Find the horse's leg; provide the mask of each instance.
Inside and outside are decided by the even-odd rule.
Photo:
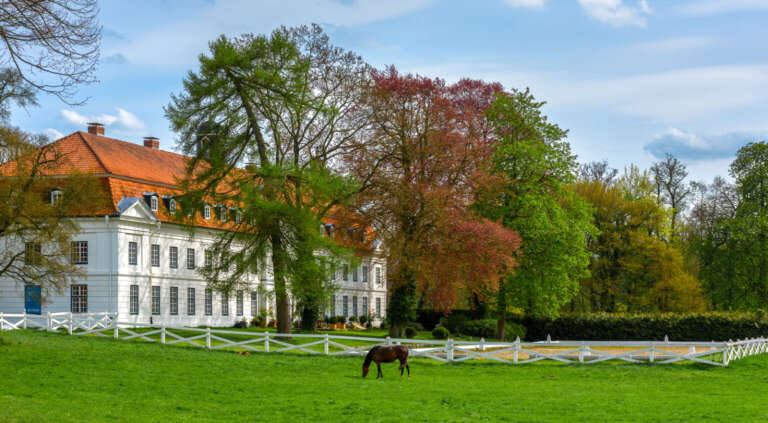
[[[406,360],[405,366],[407,370],[408,377],[410,377],[410,371],[408,362]]]
[[[402,361],[401,362],[401,363],[399,367],[399,369],[401,372],[401,378],[403,377],[404,369],[404,365]]]
[[[376,362],[378,370],[377,379],[380,377],[383,378],[383,374],[381,369],[380,362]]]

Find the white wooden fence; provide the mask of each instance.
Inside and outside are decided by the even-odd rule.
[[[538,342],[486,342],[483,338],[479,341],[432,340],[364,337],[323,334],[293,334],[183,327],[169,327],[116,321],[109,313],[49,313],[42,315],[0,313],[0,330],[25,329],[38,329],[50,331],[66,330],[68,334],[77,336],[90,335],[126,340],[134,339],[170,345],[176,344],[212,350],[224,349],[260,353],[296,351],[311,354],[338,355],[365,355],[373,345],[403,344],[409,347],[411,357],[422,357],[445,362],[458,362],[477,359],[513,364],[521,364],[547,360],[569,363],[590,364],[613,360],[640,363],[665,364],[686,361],[726,367],[731,361],[755,355],[768,353],[768,338],[758,338],[724,342],[623,341],[553,341],[549,339]]]

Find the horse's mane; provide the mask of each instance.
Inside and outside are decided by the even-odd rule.
[[[363,365],[365,367],[369,367],[370,364],[373,359],[373,355],[375,351],[380,347],[378,346],[374,346],[368,353],[365,358]]]

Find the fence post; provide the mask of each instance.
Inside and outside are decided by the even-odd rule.
[[[270,351],[269,336],[269,332],[265,331],[264,333],[265,347],[265,352],[269,352]]]
[[[329,354],[329,335],[326,333],[324,337],[324,354],[327,355]]]
[[[69,313],[68,330],[68,334],[71,335],[72,335],[73,329],[73,316],[72,312]]]
[[[114,339],[118,339],[119,337],[119,332],[118,328],[117,317],[116,317],[112,320],[113,330],[113,335]]]
[[[729,362],[728,357],[729,352],[729,348],[728,343],[723,343],[723,366],[727,366]]]
[[[447,360],[448,362],[452,362],[454,358],[453,341],[453,340],[449,338],[446,345],[446,354]]]
[[[391,339],[390,336],[387,336],[386,339],[386,345],[388,346],[392,345]]]
[[[481,337],[479,348],[480,351],[485,351],[485,341],[484,337]]]
[[[23,315],[23,328],[26,329],[27,329],[27,317],[26,310]]]
[[[655,357],[655,348],[654,343],[651,343],[649,357],[649,361],[650,363],[654,363]]]
[[[579,349],[578,356],[578,360],[581,364],[582,363],[584,362],[584,355],[585,345],[582,341],[582,343]]]
[[[206,349],[209,349],[210,351],[211,345],[211,336],[210,327],[206,328]]]
[[[166,328],[164,324],[161,327],[161,344],[165,344],[166,342]]]
[[[4,319],[3,314],[4,313],[0,312],[0,330],[3,330],[4,328]]]
[[[46,330],[49,331],[53,330],[52,329],[52,323],[51,316],[51,312],[47,312],[46,326]]]
[[[513,355],[513,361],[514,363],[518,363],[518,358],[520,347],[520,340],[519,336],[516,338]]]

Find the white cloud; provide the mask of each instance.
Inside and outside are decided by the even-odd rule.
[[[329,0],[264,0],[257,2],[250,0],[223,0],[213,2],[206,2],[198,7],[189,6],[182,17],[174,18],[172,14],[166,15],[169,19],[163,24],[155,27],[140,27],[141,31],[126,35],[126,39],[117,39],[101,53],[105,57],[120,57],[129,63],[148,66],[185,67],[193,66],[198,55],[207,50],[208,42],[222,34],[236,36],[245,33],[268,33],[276,27],[276,22],[289,27],[314,22],[330,25],[354,26],[388,19],[424,8],[436,0],[353,0],[349,1]]]
[[[513,7],[534,8],[542,8],[545,4],[545,0],[503,0],[504,3],[508,5]]]
[[[682,5],[682,12],[687,15],[708,15],[754,10],[768,10],[768,0],[699,0]]]
[[[687,50],[701,49],[702,48],[710,47],[717,43],[716,39],[712,37],[700,36],[692,36],[688,37],[682,37],[651,41],[636,44],[636,47],[640,50],[655,53],[674,53]]]
[[[663,72],[592,79],[577,78],[566,72],[522,72],[512,65],[482,62],[468,58],[464,63],[442,63],[438,65],[404,66],[403,70],[431,76],[439,75],[449,81],[455,81],[466,76],[501,82],[507,87],[523,88],[530,87],[537,98],[548,101],[549,107],[568,109],[582,109],[586,107],[603,107],[620,114],[646,118],[669,125],[679,125],[694,122],[706,122],[720,117],[727,111],[750,107],[768,112],[768,64],[716,66],[679,69]]]
[[[146,125],[135,115],[121,108],[116,107],[117,115],[108,114],[94,115],[87,116],[71,110],[62,109],[61,114],[67,121],[73,125],[83,129],[91,122],[97,122],[109,127],[113,125],[118,129],[119,133],[142,134],[146,131]]]
[[[64,137],[64,134],[57,130],[52,128],[46,128],[43,132],[43,134],[47,136],[51,141],[56,140]]]
[[[708,135],[700,135],[675,128],[671,128],[667,132],[655,136],[652,142],[644,146],[644,150],[657,158],[662,158],[668,153],[684,160],[707,160],[726,159],[734,156],[740,147],[750,142],[765,140],[767,133],[763,131],[739,131]]]
[[[581,6],[588,16],[615,27],[627,26],[646,27],[647,24],[645,15],[650,14],[651,10],[649,6],[645,0],[640,0],[637,7],[625,6],[621,0],[578,0]]]

